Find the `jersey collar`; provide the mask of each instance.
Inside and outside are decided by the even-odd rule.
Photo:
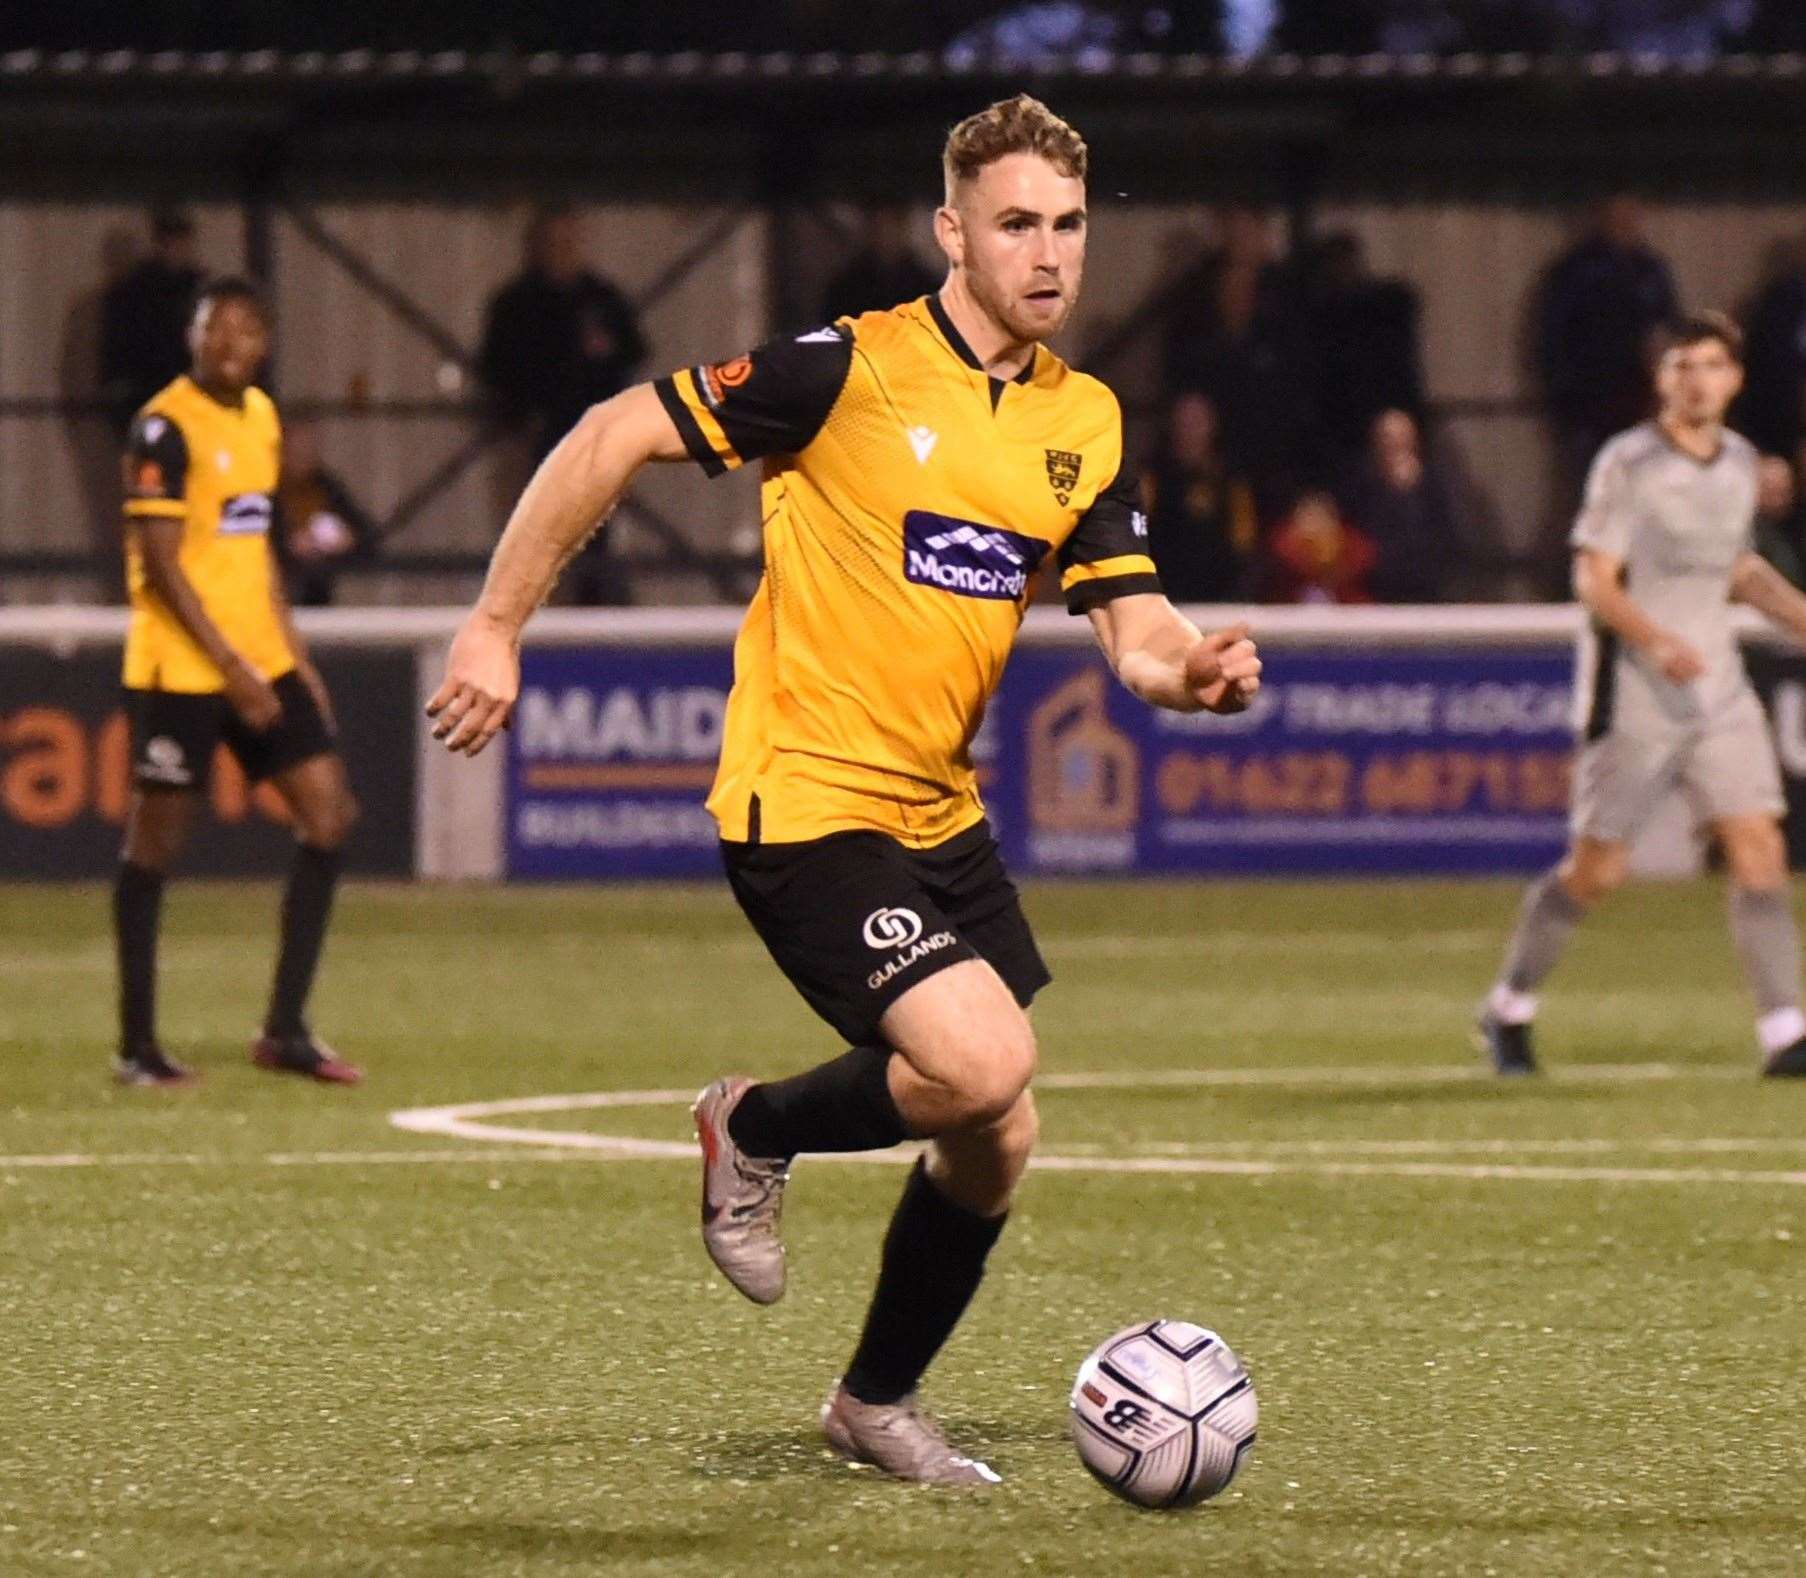
[[[959,358],[970,367],[981,372],[987,370],[948,315],[937,292],[927,295],[925,299],[931,318],[944,339]],[[1039,357],[1038,347],[1031,347],[1031,356],[1019,373],[1009,380],[993,379],[994,384],[1008,382],[1025,385],[1032,381]]]
[[[211,393],[194,378],[191,373],[180,374],[180,381],[211,407],[236,415],[244,412],[247,406],[247,401],[243,393],[236,404],[231,404],[219,399]]]
[[[1651,420],[1651,424],[1662,441],[1671,452],[1703,469],[1713,467],[1725,453],[1724,429],[1721,425],[1716,446],[1710,455],[1702,456],[1680,445],[1659,417]]]

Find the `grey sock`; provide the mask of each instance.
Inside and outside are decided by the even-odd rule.
[[[1513,992],[1532,993],[1557,963],[1585,910],[1565,890],[1553,869],[1530,886],[1521,905],[1518,922],[1508,946],[1500,982]]]
[[[1801,1004],[1800,944],[1790,896],[1786,891],[1773,892],[1749,890],[1733,885],[1728,900],[1730,931],[1761,1015]]]

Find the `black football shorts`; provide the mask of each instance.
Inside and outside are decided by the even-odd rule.
[[[974,958],[987,960],[1023,1007],[1051,980],[988,826],[983,821],[942,844],[923,850],[911,849],[880,833],[855,831],[800,842],[721,845],[728,878],[738,902],[778,965],[814,1010],[853,1045],[873,1045],[882,1014],[908,989],[952,963]]]
[[[256,732],[244,724],[223,693],[185,693],[127,688],[125,695],[131,730],[133,782],[143,788],[202,789],[207,785],[217,744],[225,743],[251,782],[260,782],[302,762],[336,749],[336,740],[305,682],[293,670],[272,682],[282,713],[269,729]]]

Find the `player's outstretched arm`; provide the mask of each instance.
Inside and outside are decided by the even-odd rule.
[[[1224,714],[1244,711],[1259,689],[1262,664],[1246,624],[1203,634],[1159,593],[1145,593],[1116,598],[1088,612],[1100,646],[1123,685],[1148,704],[1180,712],[1211,711]]]
[[[641,384],[589,410],[543,462],[521,496],[492,558],[482,593],[452,644],[445,679],[425,710],[435,721],[434,734],[452,750],[476,755],[506,723],[519,688],[519,638],[526,621],[550,591],[562,568],[609,514],[634,474],[649,461],[676,461],[688,456],[681,438],[650,384]]]
[[[1579,548],[1574,557],[1574,584],[1577,598],[1590,615],[1644,655],[1670,680],[1681,685],[1695,680],[1705,672],[1704,658],[1692,645],[1653,621],[1624,591],[1623,560],[1599,549]]]
[[[1806,594],[1792,584],[1768,561],[1754,551],[1745,551],[1734,567],[1731,582],[1732,598],[1755,609],[1787,631],[1797,641],[1806,644]]]

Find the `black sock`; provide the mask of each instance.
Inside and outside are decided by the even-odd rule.
[[[298,844],[282,902],[280,943],[271,1001],[264,1029],[273,1036],[293,1036],[305,1033],[304,1009],[321,953],[341,860],[337,851],[314,848]]]
[[[983,1218],[948,1198],[928,1179],[925,1164],[919,1160],[911,1173],[885,1238],[879,1277],[860,1342],[844,1376],[844,1386],[859,1402],[893,1404],[910,1393],[954,1328],[980,1284],[988,1253],[1002,1231],[1006,1217]]]
[[[113,915],[118,965],[121,1054],[128,1057],[155,1044],[155,997],[158,930],[165,877],[160,871],[123,861],[117,870],[113,895]]]
[[[801,1152],[846,1152],[889,1148],[909,1136],[888,1086],[887,1071],[891,1053],[883,1047],[858,1047],[799,1076],[754,1086],[745,1093],[728,1120],[728,1131],[735,1144],[752,1156],[788,1159]]]

